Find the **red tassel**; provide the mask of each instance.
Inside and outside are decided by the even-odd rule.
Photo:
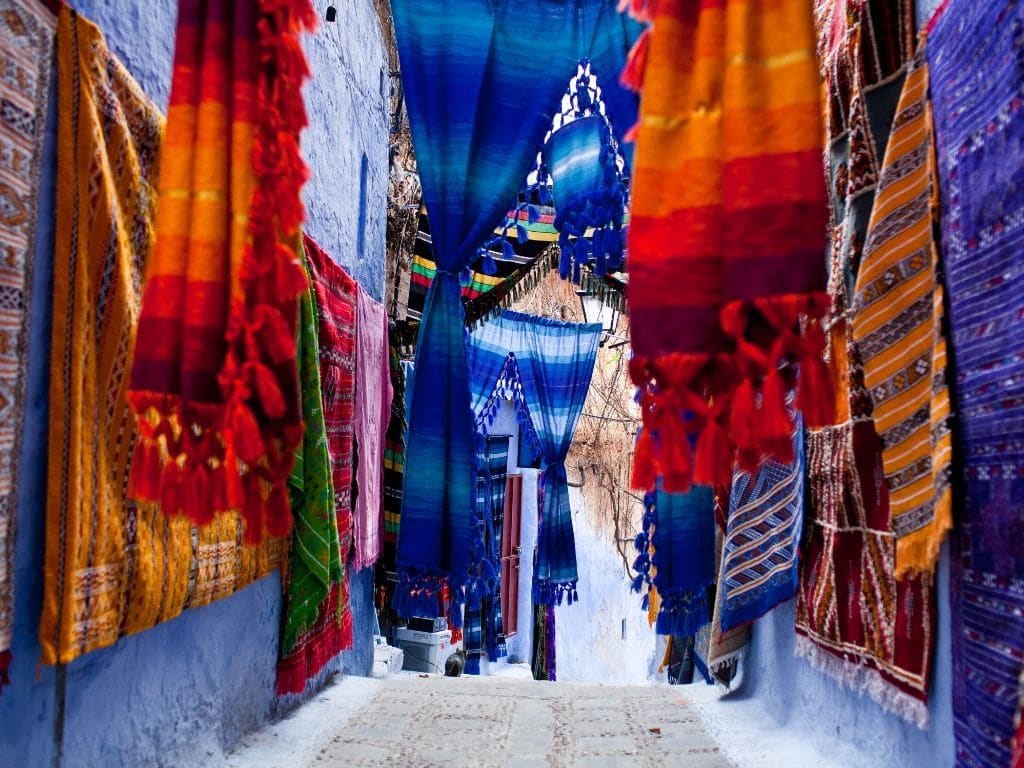
[[[705,425],[697,441],[694,474],[694,482],[703,485],[730,485],[732,476],[733,457],[725,430],[716,420],[710,419]]]
[[[263,533],[265,513],[265,505],[261,493],[261,481],[251,473],[245,479],[246,492],[245,497],[245,503],[242,510],[242,515],[245,526],[244,539],[246,544],[254,545],[260,543],[263,537]]]
[[[818,428],[834,424],[835,419],[835,406],[831,380],[826,366],[822,358],[825,342],[823,328],[817,323],[810,323],[805,330],[802,344],[796,403],[803,415],[805,424],[811,428]]]
[[[286,410],[283,394],[277,381],[271,369],[266,366],[256,363],[246,364],[253,373],[254,383],[261,407],[268,418],[275,420],[283,417]]]
[[[277,483],[274,487],[267,505],[267,513],[266,518],[268,533],[274,537],[282,537],[288,535],[291,531],[293,520],[287,493],[282,483]]]
[[[163,514],[170,516],[180,515],[183,510],[183,481],[181,467],[174,461],[169,461],[164,467],[161,473],[160,490],[160,498]]]
[[[205,463],[199,463],[193,468],[184,493],[186,515],[198,525],[207,525],[214,520],[215,512],[210,492],[210,473]]]
[[[689,490],[693,477],[693,468],[689,440],[681,419],[677,413],[671,411],[664,414],[659,431],[658,438],[661,460],[661,473],[665,491],[671,493],[683,493]]]
[[[153,439],[140,438],[136,445],[129,480],[129,496],[134,499],[143,501],[152,502],[159,499],[159,486],[161,470],[159,464],[159,447]]]
[[[752,382],[745,378],[736,389],[733,398],[729,424],[729,433],[737,448],[737,462],[744,470],[749,471],[756,467],[759,460],[760,454],[757,444],[756,405],[754,388]]]
[[[631,485],[633,489],[646,492],[654,489],[657,475],[655,448],[653,438],[649,429],[643,428],[636,443],[631,479]]]
[[[242,509],[245,502],[245,491],[241,475],[235,448],[234,434],[226,434],[225,439],[225,453],[222,470],[224,474],[224,485],[226,497],[226,508],[237,511]]]
[[[248,464],[255,464],[265,453],[265,447],[257,420],[248,406],[237,401],[230,406],[228,424],[233,438],[231,442],[236,455]]]
[[[760,425],[760,445],[764,453],[784,464],[792,462],[794,457],[793,453],[792,436],[793,425],[785,404],[786,388],[778,368],[770,369],[764,380]]]
[[[620,82],[625,88],[637,92],[642,91],[643,77],[647,63],[649,51],[651,31],[649,27],[643,32],[629,52],[626,64],[620,76]]]

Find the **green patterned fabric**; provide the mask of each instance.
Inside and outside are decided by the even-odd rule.
[[[318,318],[313,291],[311,287],[301,296],[298,341],[298,362],[303,420],[305,424],[304,440],[296,451],[296,461],[289,479],[289,490],[294,519],[289,577],[286,592],[285,614],[281,644],[281,658],[286,657],[315,624],[322,609],[327,604],[332,586],[342,581],[342,564],[323,408],[319,367]]]

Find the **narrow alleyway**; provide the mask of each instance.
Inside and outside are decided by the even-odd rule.
[[[275,765],[362,768],[374,766],[445,767],[465,765],[517,768],[589,768],[672,765],[681,768],[730,768],[730,764],[702,724],[694,705],[667,687],[627,687],[546,683],[497,677],[461,678],[398,676],[384,680],[348,679],[286,720],[250,738],[226,760],[229,766],[251,768]]]

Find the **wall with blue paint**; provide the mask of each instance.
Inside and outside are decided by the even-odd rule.
[[[32,308],[28,405],[22,464],[15,559],[16,596],[11,683],[0,698],[0,766],[85,766],[198,765],[231,748],[242,736],[302,699],[276,700],[274,686],[281,604],[280,578],[275,574],[232,596],[77,660],[63,671],[37,665],[40,651],[37,635],[42,599],[47,403],[55,174],[55,108],[51,97],[40,202],[40,220]],[[305,44],[314,76],[305,93],[311,124],[303,137],[303,150],[314,175],[305,192],[309,231],[377,300],[383,297],[388,151],[387,57],[373,0],[353,0],[338,6],[338,22],[323,25]],[[167,105],[175,31],[175,0],[71,0],[71,5],[102,28],[110,45],[157,105]],[[372,569],[353,575],[352,594],[355,646],[331,663],[325,673],[369,674],[372,667]],[[321,15],[328,3],[315,0]]]

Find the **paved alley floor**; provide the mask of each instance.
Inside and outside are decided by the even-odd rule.
[[[522,679],[399,675],[382,680],[342,681],[283,721],[250,738],[227,758],[227,765],[249,768],[271,766],[368,768],[375,766],[421,768],[470,766],[520,768],[628,768],[634,766],[672,766],[676,768],[731,768],[690,703],[668,686],[626,687],[536,682]],[[322,707],[333,697],[343,697],[346,686],[353,701],[337,701],[341,708]],[[329,718],[302,711],[319,703],[323,712],[334,711]]]

